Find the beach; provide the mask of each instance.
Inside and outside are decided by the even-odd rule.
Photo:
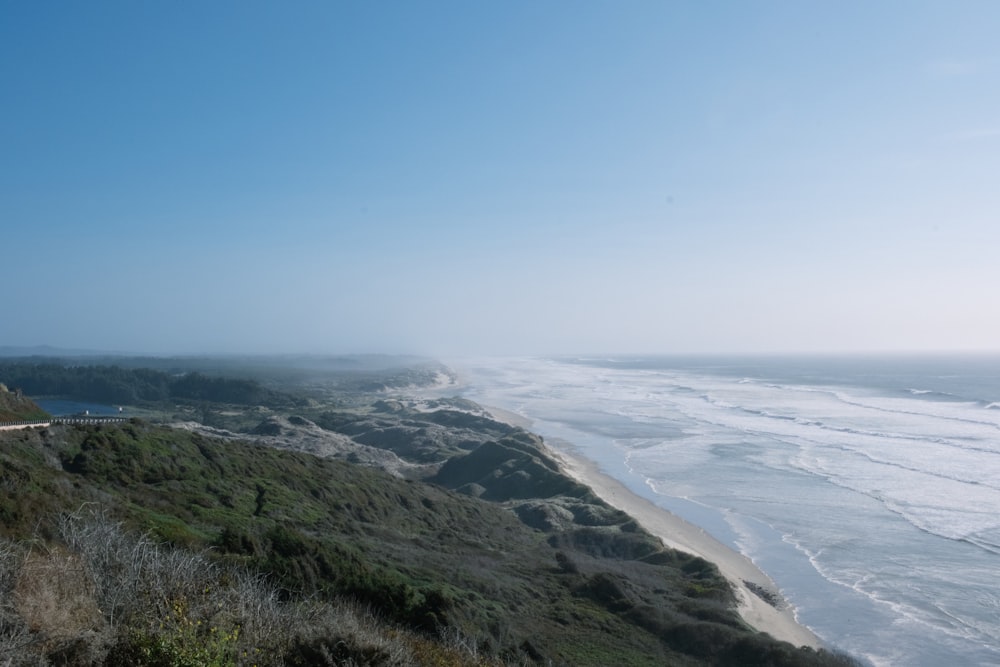
[[[746,621],[757,629],[797,644],[822,645],[874,666],[1000,665],[1000,589],[996,575],[1000,541],[1000,443],[1000,358],[990,355],[899,357],[672,358],[668,357],[482,359],[465,365],[462,396],[485,406],[498,406],[519,416],[518,424],[542,436],[569,473],[639,521],[666,544],[707,558],[733,583]]]
[[[560,464],[566,473],[590,488],[607,503],[631,516],[649,532],[660,539],[668,547],[698,556],[716,565],[724,577],[730,582],[737,597],[739,615],[754,629],[797,646],[807,646],[817,649],[825,647],[820,639],[807,628],[797,622],[792,608],[785,602],[773,581],[748,558],[723,544],[702,529],[637,495],[617,480],[601,471],[595,463],[572,452],[571,444],[547,438],[548,451]],[[491,406],[484,406],[495,419],[529,430],[532,422],[515,413]]]

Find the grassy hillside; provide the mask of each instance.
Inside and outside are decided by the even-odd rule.
[[[30,399],[23,396],[17,391],[10,391],[5,384],[0,384],[0,422],[11,422],[47,419],[49,415]]]
[[[8,569],[2,584],[14,592],[32,569],[79,563],[69,581],[106,619],[56,641],[50,626],[9,601],[2,615],[8,637],[21,633],[38,652],[56,664],[213,664],[317,664],[340,651],[328,664],[490,664],[494,661],[554,665],[843,664],[836,656],[791,647],[750,631],[731,610],[729,589],[710,563],[664,548],[623,514],[606,506],[552,468],[532,435],[515,430],[442,466],[437,480],[463,493],[342,462],[240,442],[223,441],[135,421],[124,425],[56,427],[0,434],[0,528],[7,539]],[[167,587],[145,612],[131,609],[135,596],[111,605],[99,596],[101,567],[85,564],[108,559],[71,537],[75,533],[98,533],[114,526],[118,542],[128,539],[164,553],[178,553],[210,563],[217,575],[193,577],[197,586],[172,596]],[[253,604],[225,620],[226,642],[197,628],[220,620],[205,598],[253,572],[265,573],[269,589],[253,594],[282,610],[278,618],[297,618],[305,604],[322,605],[327,618],[348,598],[380,618],[373,633],[396,648],[379,648],[324,625],[291,624],[305,633],[294,640],[260,633],[241,640],[237,629],[254,626]],[[98,528],[66,529],[81,507],[98,512]],[[182,648],[216,650],[222,657],[213,662],[184,659]],[[515,487],[518,470],[533,483]],[[22,546],[30,541],[32,557],[24,557]],[[119,626],[106,620],[117,613]]]

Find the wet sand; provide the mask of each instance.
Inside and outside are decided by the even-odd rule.
[[[775,638],[800,646],[823,648],[822,642],[807,628],[796,621],[793,610],[783,599],[773,581],[746,557],[723,544],[703,530],[631,491],[619,481],[601,471],[595,463],[572,452],[572,447],[559,447],[559,443],[547,442],[549,451],[561,464],[565,472],[590,488],[606,502],[630,515],[648,531],[662,540],[666,546],[699,556],[715,564],[732,585],[738,599],[738,612],[750,626]],[[496,419],[530,430],[530,422],[517,414],[490,406],[484,406]]]

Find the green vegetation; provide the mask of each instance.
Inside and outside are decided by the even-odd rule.
[[[565,505],[583,516],[585,505],[602,510],[589,512],[589,525],[548,533],[531,528],[504,506],[351,464],[236,442],[213,441],[197,434],[135,422],[123,425],[56,427],[3,434],[0,518],[7,538],[44,537],[49,549],[66,551],[72,559],[82,552],[58,527],[59,519],[83,506],[104,507],[131,534],[193,554],[225,572],[265,572],[279,601],[293,609],[305,599],[330,605],[346,597],[375,610],[386,626],[430,639],[451,633],[473,639],[474,653],[509,660],[572,665],[603,664],[613,655],[617,664],[746,664],[744,656],[765,656],[764,664],[835,664],[834,657],[793,648],[750,632],[729,609],[730,592],[711,564],[662,548],[618,511],[596,505],[583,487],[569,487]],[[114,637],[150,664],[213,664],[206,656],[226,656],[240,618],[198,641],[195,623],[209,612],[194,614],[168,607],[159,611],[155,632],[130,624]],[[522,432],[502,441],[523,454],[534,437]],[[105,613],[120,613],[104,602]]]
[[[32,401],[21,394],[20,390],[10,391],[5,384],[0,384],[0,422],[34,421],[46,419],[50,416]]]
[[[57,396],[85,401],[132,405],[174,401],[209,401],[247,406],[260,405],[279,407],[300,404],[303,392],[340,402],[352,402],[360,396],[365,403],[370,393],[393,389],[431,385],[451,372],[440,363],[426,359],[380,355],[361,355],[346,357],[184,357],[162,358],[130,357],[29,357],[0,359],[0,382],[19,387],[30,396]]]
[[[9,385],[18,387],[26,394],[37,396],[57,396],[95,402],[132,405],[168,401],[205,401],[243,405],[261,405],[288,406],[296,403],[290,396],[264,388],[257,380],[208,376],[195,372],[176,375],[161,371],[146,369],[132,369],[114,366],[71,365],[14,361],[0,364],[0,379]]]
[[[233,409],[233,399],[260,384],[190,374],[167,377],[200,404],[195,411],[245,435],[220,439],[210,429],[182,430],[133,419],[129,423],[38,428],[0,434],[0,664],[119,665],[707,665],[849,665],[849,659],[823,651],[799,649],[749,629],[734,611],[731,589],[711,563],[671,549],[562,472],[536,435],[489,419],[477,405],[456,398],[412,402],[339,393],[339,405],[262,389],[273,408]],[[79,376],[104,381],[163,380],[164,373],[93,366]],[[381,464],[371,451],[382,452],[401,474],[349,462],[359,458]],[[296,412],[278,415],[279,399]]]
[[[203,554],[167,547],[126,531],[104,513],[86,507],[75,513],[62,515],[56,525],[58,545],[42,544],[36,539],[26,543],[0,543],[0,660],[9,665],[105,665],[109,667],[189,667],[246,665],[439,665],[446,667],[498,664],[478,657],[453,638],[435,641],[401,628],[389,626],[358,605],[347,601],[280,600],[277,589],[263,577],[211,561]]]

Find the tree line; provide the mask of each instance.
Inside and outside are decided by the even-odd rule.
[[[247,405],[287,405],[294,402],[291,396],[267,388],[254,380],[209,376],[196,372],[177,374],[142,368],[133,369],[112,365],[76,366],[51,363],[9,362],[0,364],[0,381],[31,396],[55,396],[78,400],[114,404],[137,404],[179,400],[186,401],[203,401]]]

